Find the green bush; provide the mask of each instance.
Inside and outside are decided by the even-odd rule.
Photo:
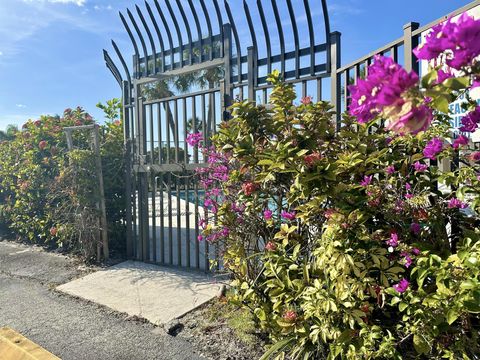
[[[98,231],[96,203],[98,199],[98,188],[94,171],[93,154],[89,149],[91,136],[87,131],[74,131],[74,142],[78,150],[68,153],[64,127],[94,124],[93,118],[81,108],[65,110],[63,116],[43,116],[38,120],[25,123],[21,131],[16,132],[13,137],[0,143],[0,217],[19,238],[35,243],[55,247],[60,246],[73,251],[78,251],[90,259],[93,255],[92,251],[97,245],[85,240],[87,227],[91,233]],[[108,224],[113,248],[121,251],[123,246],[124,211],[125,207],[124,194],[124,161],[122,124],[119,120],[119,100],[106,105],[112,108],[106,114],[117,112],[100,128],[101,138],[102,166],[104,174]],[[94,239],[92,233],[89,239]]]
[[[334,131],[332,106],[325,102],[313,103],[309,97],[295,106],[296,95],[292,86],[280,82],[278,72],[269,77],[274,86],[268,107],[242,102],[233,104],[232,119],[223,124],[214,139],[215,150],[208,149],[209,167],[200,171],[207,197],[205,204],[214,216],[203,220],[203,240],[219,244],[224,250],[224,267],[233,274],[234,301],[248,308],[255,314],[258,324],[270,334],[273,345],[265,356],[290,357],[294,359],[339,358],[349,359],[420,358],[476,359],[480,354],[479,340],[480,320],[480,232],[478,212],[480,205],[479,154],[464,144],[450,146],[446,140],[453,142],[448,117],[443,114],[444,104],[438,97],[447,97],[451,100],[464,95],[471,85],[472,78],[435,82],[439,73],[435,68],[426,80],[426,91],[421,94],[412,87],[404,103],[426,95],[434,97],[429,103],[436,119],[422,117],[427,123],[424,130],[405,131],[409,124],[399,133],[388,131],[390,124],[375,118],[360,124],[357,119],[345,114],[340,131]],[[451,170],[445,168],[450,159],[463,163]],[[476,104],[472,101],[464,103],[466,108],[474,109]]]

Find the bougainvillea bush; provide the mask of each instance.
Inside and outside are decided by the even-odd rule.
[[[91,249],[96,249],[96,244],[91,244],[93,235],[86,240],[87,229],[94,231],[98,230],[96,206],[98,188],[94,174],[93,155],[89,149],[90,137],[86,131],[74,132],[74,143],[79,149],[68,154],[64,127],[87,125],[94,124],[93,118],[81,108],[65,110],[63,116],[42,116],[39,120],[26,122],[21,131],[16,132],[14,138],[0,143],[0,217],[19,238],[34,243],[78,251],[90,259],[93,255]],[[118,233],[118,227],[123,227],[123,213],[120,209],[124,209],[123,185],[123,133],[121,123],[116,117],[101,127],[102,141],[103,165],[107,203],[112,210],[108,217],[110,230]]]
[[[480,218],[480,154],[469,141],[468,134],[476,130],[480,121],[480,108],[469,96],[469,90],[477,85],[480,70],[478,40],[480,33],[480,22],[464,16],[457,22],[449,21],[434,28],[426,43],[416,50],[417,57],[432,61],[431,71],[420,81],[417,74],[408,72],[390,58],[377,56],[368,70],[368,76],[350,88],[351,96],[348,114],[344,115],[339,132],[334,128],[332,106],[325,102],[313,103],[309,96],[296,105],[293,87],[281,82],[277,72],[269,77],[274,86],[268,106],[258,106],[249,102],[238,102],[232,106],[232,119],[223,123],[211,146],[202,143],[200,137],[190,136],[190,145],[203,147],[210,165],[198,172],[207,194],[205,204],[211,215],[201,221],[204,230],[199,240],[218,244],[223,251],[223,267],[233,275],[234,301],[252,310],[259,325],[270,334],[272,344],[264,357],[304,359],[338,358],[351,359],[478,359],[480,355]],[[462,135],[454,135],[449,123],[448,104],[463,95],[468,113],[462,120]]]

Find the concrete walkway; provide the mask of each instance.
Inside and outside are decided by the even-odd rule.
[[[205,359],[189,340],[167,335],[164,330],[147,323],[127,320],[127,316],[94,304],[61,294],[53,290],[56,286],[84,275],[85,271],[71,259],[66,257],[44,252],[37,248],[0,241],[0,327],[7,326],[17,331],[52,353],[65,360],[186,360]]]
[[[203,274],[182,271],[171,268],[165,268],[140,262],[127,261],[104,270],[99,271],[57,287],[59,291],[106,306],[116,311],[146,319],[156,325],[166,324],[172,320],[180,317],[215,297],[220,288],[220,284],[215,283],[214,279]]]

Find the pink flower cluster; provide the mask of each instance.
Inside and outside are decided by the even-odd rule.
[[[377,55],[374,59],[374,63],[368,67],[368,77],[365,79],[359,79],[356,85],[348,86],[351,93],[351,102],[349,108],[349,113],[353,116],[357,117],[358,122],[363,123],[369,122],[378,116],[381,116],[387,120],[387,128],[399,134],[410,133],[414,134],[427,129],[431,122],[433,117],[431,109],[425,105],[423,100],[412,98],[408,94],[412,89],[416,87],[419,79],[417,74],[413,72],[408,72],[390,58]]]
[[[462,118],[461,121],[462,125],[459,130],[463,132],[469,132],[471,133],[476,131],[480,122],[480,106],[477,106],[474,110]]]
[[[418,59],[427,60],[437,60],[441,56],[445,57],[446,64],[455,69],[460,69],[466,66],[472,65],[476,62],[476,58],[480,53],[480,24],[480,20],[476,20],[468,14],[464,13],[455,21],[451,18],[444,22],[433,27],[431,32],[427,36],[424,43],[417,47],[414,52]]]
[[[443,150],[443,140],[437,137],[435,137],[426,145],[423,151],[423,155],[427,158],[433,160],[435,160],[437,155]]]
[[[196,147],[203,139],[203,134],[201,133],[192,133],[187,135],[186,142],[192,147]]]

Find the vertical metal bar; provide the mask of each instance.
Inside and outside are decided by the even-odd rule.
[[[232,57],[232,30],[230,24],[225,24],[223,27],[223,32],[224,36],[223,40],[224,58],[224,69],[225,73],[223,85],[223,94],[222,99],[223,103],[222,106],[222,110],[224,114],[223,119],[226,119],[227,115],[227,108],[232,104],[233,90],[231,85],[232,69],[231,61]]]
[[[262,90],[263,94],[263,104],[267,104],[268,102],[268,93],[266,88]]]
[[[131,143],[130,113],[128,106],[130,104],[129,87],[129,81],[123,81],[123,114],[124,136],[124,145],[125,153],[124,157],[125,165],[125,185],[126,213],[125,217],[126,221],[126,255],[128,259],[133,257],[132,220],[132,179],[131,158],[132,154]]]
[[[266,45],[267,55],[267,72],[269,75],[272,71],[271,56],[272,58],[271,44],[269,32],[268,27],[266,20],[264,11],[261,0],[257,0],[257,7],[259,12],[263,30],[264,32]]]
[[[144,75],[147,76],[148,74],[148,53],[144,38],[143,37],[141,32],[134,18],[132,13],[127,8],[127,13],[130,19],[130,20],[133,25],[138,37],[139,37],[140,41],[143,51],[144,55],[145,63]]]
[[[188,143],[186,142],[188,131],[187,126],[188,128],[187,119],[187,98],[183,98],[182,102],[183,122],[183,139],[184,145],[183,149],[184,153],[184,158],[183,160],[184,164],[188,164],[189,160],[188,151]],[[194,119],[191,120],[194,121]]]
[[[145,4],[147,11],[154,26],[155,31],[160,44],[161,58],[162,56],[160,71],[163,73],[165,70],[165,48],[163,38],[160,31],[158,24],[153,14],[153,12],[148,2],[145,0]]]
[[[176,16],[170,3],[170,0],[163,0],[166,5],[169,12],[171,18],[174,24],[175,29],[177,34],[178,42],[179,44],[178,49],[180,61],[180,67],[184,67],[183,49],[184,49],[181,31],[179,27],[179,25],[177,21]],[[173,47],[172,50],[173,52]]]
[[[175,156],[175,162],[179,164],[179,131],[178,110],[178,99],[175,99],[174,102],[174,136]]]
[[[307,83],[306,81],[302,81],[302,98],[306,97],[308,95],[307,92]]]
[[[168,234],[169,254],[168,263],[169,265],[173,265],[173,228],[172,205],[172,194],[171,190],[172,186],[172,176],[171,172],[168,172],[167,179],[167,187],[168,215]]]
[[[192,109],[193,129],[193,133],[197,133],[198,132],[197,123],[196,101],[196,96],[192,97]],[[199,160],[198,155],[198,147],[196,147],[193,149],[194,155],[194,163],[197,164]]]
[[[313,76],[315,75],[315,37],[312,18],[310,10],[309,1],[310,0],[304,0],[304,6],[306,14],[309,33],[310,49],[310,75]],[[328,36],[328,34],[325,35]]]
[[[221,34],[220,47],[220,52],[219,57],[221,57],[225,56],[224,54],[223,41],[224,37],[223,28],[223,20],[218,2],[218,0],[213,0],[214,8],[215,6],[215,11],[219,28],[220,34]]]
[[[299,49],[300,42],[299,41],[298,29],[297,27],[295,15],[292,4],[291,0],[287,0],[287,5],[293,31],[294,36],[295,54],[295,78],[298,79],[299,77],[300,64]]]
[[[254,100],[255,102],[255,83],[256,73],[255,62],[254,60],[256,56],[256,48],[252,46],[247,49],[248,51],[248,100],[253,102]]]
[[[138,14],[142,24],[147,34],[147,36],[149,40],[152,51],[153,63],[153,74],[157,74],[157,55],[155,46],[152,35],[150,29],[147,24],[143,15],[143,14],[137,4],[135,6]],[[148,72],[148,56],[145,60],[146,65],[147,69],[147,74]]]
[[[154,152],[155,148],[154,137],[154,129],[153,110],[153,105],[149,103],[148,107],[149,111],[149,116],[150,136],[150,160],[147,164],[154,164],[155,160],[154,159],[155,156]]]
[[[417,74],[419,71],[419,64],[416,60],[416,58],[413,53],[413,49],[418,46],[419,41],[417,36],[413,36],[412,32],[419,28],[419,24],[415,22],[411,22],[403,26],[404,28],[404,66],[407,71],[415,71]]]
[[[180,0],[176,0],[177,6],[179,10],[185,26],[187,32],[188,44],[189,51],[188,54],[188,64],[191,65],[193,64],[193,44],[191,32],[188,20],[187,19],[185,12],[181,3]]]
[[[186,238],[186,267],[190,268],[191,266],[190,242],[191,240],[190,231],[191,233],[190,224],[190,181],[188,176],[187,175],[184,179],[185,183],[184,183],[186,207],[185,212],[186,216],[185,220]]]
[[[160,184],[160,189],[159,193],[160,201],[160,261],[163,265],[165,262],[165,227],[164,216],[165,218],[164,209],[164,175],[162,171],[157,179],[159,180]]]
[[[195,264],[197,269],[200,269],[200,253],[199,240],[200,242],[199,235],[199,215],[200,217],[199,208],[199,198],[198,185],[198,181],[194,182],[195,204],[194,208],[195,220]]]
[[[188,3],[190,7],[194,20],[197,30],[197,42],[199,45],[198,51],[199,50],[198,56],[199,62],[200,64],[203,60],[203,50],[202,31],[197,12],[193,3],[192,0],[188,0]]]
[[[139,175],[140,180],[139,185],[140,185],[139,194],[139,209],[141,242],[140,251],[140,258],[143,260],[149,260],[149,248],[148,243],[149,239],[148,232],[149,227],[148,214],[148,181],[146,172],[141,172]],[[146,143],[146,125],[145,106],[143,103],[143,99],[141,96],[138,100],[139,128],[139,144],[140,142],[139,151],[140,158],[139,161],[141,167],[145,165]]]
[[[170,123],[170,119],[172,115],[170,110],[170,106],[168,101],[162,102],[163,106],[164,106],[166,119],[165,121],[166,141],[166,164],[170,164],[170,157],[171,153],[170,148],[170,133],[171,129],[169,125]]]
[[[175,61],[174,58],[174,52],[173,39],[171,33],[170,28],[166,20],[164,13],[159,4],[158,0],[154,0],[157,11],[159,14],[166,33],[167,33],[167,38],[169,43],[170,49],[170,62],[171,62],[170,66],[170,70],[173,70]]]
[[[163,163],[162,156],[163,152],[162,145],[162,123],[161,118],[162,120],[161,111],[161,107],[160,103],[157,103],[157,116],[158,136],[158,143],[159,153],[158,164],[162,165],[161,164]]]
[[[343,95],[344,107],[345,105],[344,111],[346,111],[348,107],[348,99],[349,93],[348,89],[349,83],[349,78],[350,74],[349,69],[347,69],[342,73],[344,74],[343,85]]]
[[[157,194],[155,177],[155,173],[151,171],[151,181],[152,193],[151,197],[152,199],[151,203],[152,223],[152,239],[151,237],[152,245],[152,260],[153,262],[157,262],[157,239],[156,220],[157,216],[156,209],[156,200]]]
[[[398,63],[398,48],[395,44],[391,49],[391,56],[394,61]]]
[[[209,60],[212,60],[214,56],[213,47],[213,34],[211,22],[209,14],[205,4],[204,0],[201,0],[200,2],[202,10],[204,14],[207,25],[208,35],[209,56]],[[221,29],[218,30],[221,31]]]
[[[241,47],[238,33],[230,8],[229,3],[225,0],[224,3],[227,14],[232,30],[235,41],[236,46],[237,56],[238,77],[237,82],[240,83],[242,82],[242,72]]]
[[[284,78],[285,74],[285,43],[283,31],[283,28],[277,5],[276,0],[271,0],[272,7],[274,12],[275,21],[277,26],[277,30],[279,35],[280,48],[281,70],[282,78]]]
[[[119,12],[119,14],[121,21],[123,24],[126,30],[134,48],[135,56],[139,57],[139,52],[137,44],[130,29],[126,20],[121,12]],[[138,66],[138,62],[134,65],[136,65],[134,68],[135,76],[138,76],[140,72],[140,70]],[[119,53],[117,50],[117,54]]]
[[[317,95],[317,102],[322,101],[322,78],[318,78],[316,79]]]
[[[341,123],[341,78],[337,72],[341,65],[341,34],[338,32],[332,32],[330,41],[331,45],[331,100],[334,108],[333,109],[336,113],[336,123],[337,131],[340,127]]]
[[[182,266],[182,254],[181,231],[181,215],[182,211],[181,210],[180,179],[179,177],[176,177],[175,184],[176,182],[176,219],[177,227],[176,231],[177,251],[177,262],[178,266]]]
[[[254,77],[253,78],[253,83],[256,87],[258,79],[257,73],[258,75],[258,69],[257,65],[258,57],[258,48],[255,30],[247,2],[244,0],[243,5],[244,3],[244,10],[246,15],[247,21],[248,26],[251,34],[253,48],[256,50],[252,53],[254,55],[253,56],[251,60],[253,61],[253,69],[255,69],[256,73]]]

